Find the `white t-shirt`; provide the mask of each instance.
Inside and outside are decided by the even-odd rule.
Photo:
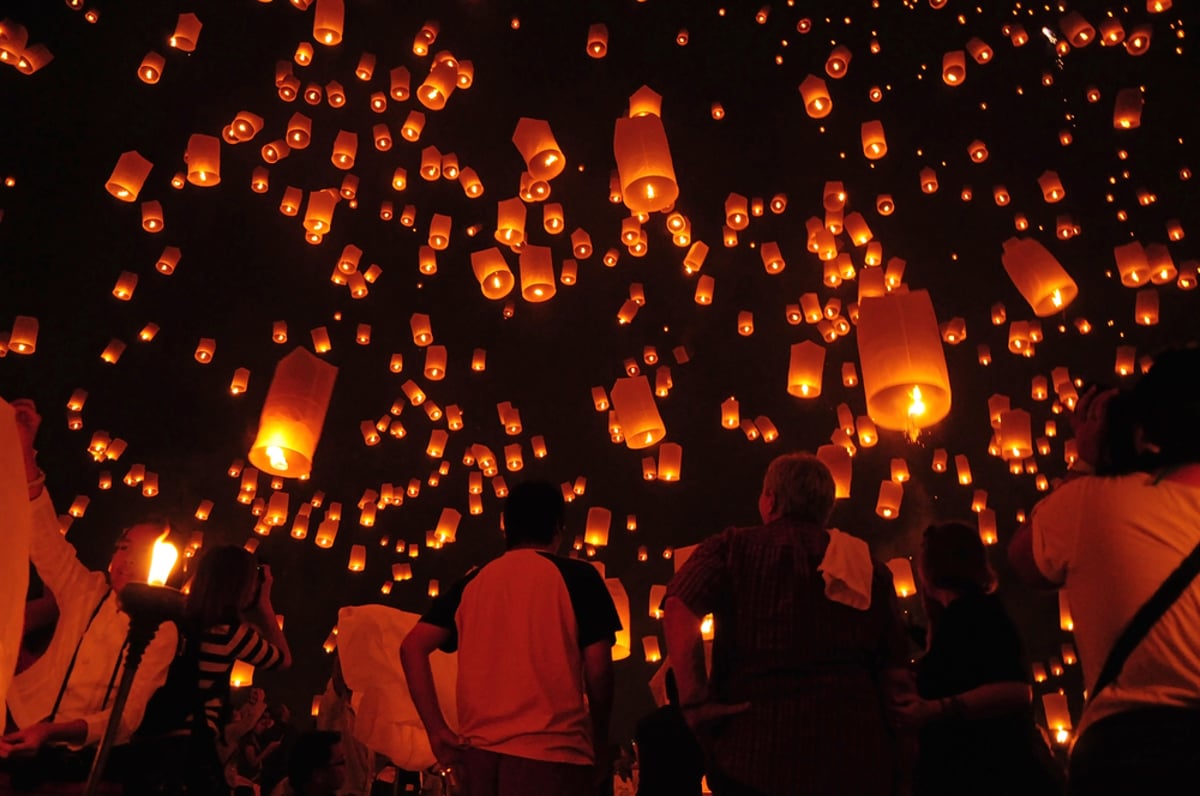
[[[1168,478],[1155,483],[1155,477],[1141,473],[1118,477],[1084,477],[1066,483],[1036,505],[1031,516],[1034,560],[1044,577],[1062,586],[1071,608],[1077,647],[1087,686],[1090,692],[1116,639],[1142,605],[1200,541],[1200,486]],[[1108,715],[1141,707],[1172,705],[1200,708],[1200,581],[1198,577],[1134,649],[1115,681],[1087,706],[1076,733],[1080,736],[1088,725]]]

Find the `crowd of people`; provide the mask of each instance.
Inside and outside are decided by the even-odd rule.
[[[718,796],[790,796],[794,794],[1081,794],[1191,792],[1200,775],[1200,415],[1200,348],[1165,352],[1131,391],[1085,390],[1072,421],[1079,456],[1067,478],[1036,506],[1009,546],[1009,562],[1022,581],[1068,593],[1088,698],[1065,773],[1034,722],[1031,687],[1019,633],[996,592],[997,578],[976,528],[953,521],[934,523],[924,533],[915,563],[928,626],[916,663],[888,568],[873,559],[866,542],[828,526],[836,492],[830,471],[813,455],[790,452],[770,462],[758,500],[760,525],[725,529],[702,542],[677,572],[662,603],[667,659],[662,706],[639,722],[634,745],[613,745],[609,724],[614,697],[611,649],[622,626],[603,577],[591,563],[557,555],[564,530],[564,503],[558,487],[534,481],[512,487],[502,515],[507,551],[443,590],[397,648],[412,699],[437,765],[402,787],[399,771],[389,791],[498,796],[606,793],[695,796],[706,785]],[[289,667],[292,656],[271,604],[272,573],[241,547],[216,547],[202,554],[178,620],[161,624],[147,647],[122,707],[116,740],[137,766],[114,754],[110,776],[129,794],[324,794],[369,792],[371,771],[347,781],[355,740],[330,730],[296,733],[285,706],[269,706],[258,688],[237,708],[230,704],[228,673],[236,660],[264,669]],[[0,757],[4,787],[34,793],[43,779],[84,779],[108,719],[122,671],[129,618],[122,609],[124,587],[146,570],[148,542],[163,532],[158,520],[135,523],[121,535],[107,574],[87,571],[61,533],[33,449],[39,418],[31,402],[14,403],[33,520],[29,559],[53,600],[30,600],[26,626],[33,635],[57,614],[53,631],[12,680]],[[456,710],[445,711],[434,684],[431,654],[457,652]],[[701,618],[711,613],[716,631],[711,643],[701,635]]]

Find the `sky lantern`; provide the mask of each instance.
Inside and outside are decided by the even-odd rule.
[[[192,13],[181,13],[177,19],[176,26],[172,35],[168,40],[168,45],[183,52],[193,52],[196,48],[202,25],[198,17]]]
[[[492,247],[484,250],[471,253],[471,264],[476,278],[485,297],[492,299],[501,299],[508,295],[514,285],[514,277],[502,254],[498,248]]]
[[[1049,316],[1066,308],[1078,295],[1078,286],[1053,255],[1037,239],[1013,237],[1003,243],[1002,263],[1010,278],[1038,317]]]
[[[835,484],[835,499],[849,498],[851,494],[852,470],[852,458],[846,448],[840,445],[826,444],[817,448],[816,456],[829,469]]]
[[[527,301],[536,303],[546,301],[553,297],[556,291],[553,264],[550,247],[527,245],[522,247],[519,256],[519,266],[522,297]]]
[[[162,231],[164,224],[162,205],[158,200],[152,200],[141,203],[142,226],[144,230],[148,232],[155,233]]]
[[[518,121],[512,137],[512,141],[521,155],[532,178],[536,180],[548,181],[559,175],[567,164],[548,122],[544,120],[522,117]]]
[[[1146,251],[1138,240],[1114,247],[1114,255],[1122,285],[1129,287],[1138,287],[1149,282],[1152,274]]]
[[[890,520],[898,517],[903,496],[903,487],[901,483],[891,480],[882,480],[880,484],[875,511],[877,515],[884,519]]]
[[[981,65],[990,61],[993,56],[993,49],[983,41],[976,37],[971,37],[966,43],[966,49],[976,63]]]
[[[832,101],[825,81],[817,76],[809,74],[799,85],[799,90],[807,115],[812,118],[818,119],[828,116],[832,109]]]
[[[110,194],[123,201],[132,202],[136,200],[145,180],[152,168],[152,163],[143,157],[138,152],[130,150],[122,154],[106,184],[106,189]]]
[[[881,120],[872,120],[861,123],[861,137],[864,156],[869,160],[879,160],[887,154],[887,144]]]
[[[418,99],[423,105],[431,110],[440,110],[444,108],[450,95],[457,88],[458,74],[458,62],[450,53],[440,53],[433,61],[429,74],[415,92]]]
[[[318,43],[328,46],[334,46],[342,42],[345,11],[344,0],[316,0],[316,6],[313,18],[313,36]]]
[[[977,522],[979,535],[983,544],[990,546],[996,544],[998,541],[995,510],[987,508],[983,508],[978,511]]]
[[[525,241],[525,205],[518,196],[508,199],[502,200],[497,203],[497,226],[494,234],[495,239],[513,248],[520,246]]]
[[[631,653],[630,611],[628,595],[620,580],[616,578],[605,578],[604,581],[617,612],[620,624],[623,629],[616,632],[616,641],[612,649],[612,658],[615,662],[629,657]]]
[[[608,39],[608,30],[606,25],[602,23],[594,23],[589,26],[587,34],[586,51],[589,56],[595,59],[603,58],[607,55]]]
[[[14,353],[26,355],[33,354],[36,350],[36,345],[39,327],[38,319],[34,317],[19,315],[15,317],[8,341],[8,350]],[[82,401],[78,406],[82,409]]]
[[[677,482],[681,479],[682,446],[677,443],[664,442],[660,445],[656,476],[657,480],[665,482]]]
[[[331,227],[333,212],[339,198],[337,193],[333,188],[310,192],[303,225],[307,233],[306,238],[311,244],[319,244]]]
[[[1064,15],[1059,21],[1059,28],[1073,47],[1078,49],[1088,46],[1096,37],[1096,30],[1079,12],[1073,10]]]
[[[585,544],[601,547],[608,544],[612,513],[609,509],[597,506],[589,507],[586,520],[584,539]]]
[[[1135,301],[1135,309],[1134,313],[1135,321],[1138,325],[1147,326],[1156,325],[1159,320],[1159,296],[1157,290],[1151,286],[1137,291]]]
[[[964,50],[955,50],[944,53],[942,63],[942,79],[945,84],[951,86],[958,86],[964,82],[966,75],[966,63]]]
[[[667,432],[660,416],[647,376],[637,376],[617,379],[610,392],[612,405],[619,417],[626,445],[629,449],[636,450],[644,449],[661,441]]]
[[[338,369],[298,347],[278,362],[266,397],[260,418],[257,436],[247,458],[257,469],[275,476],[302,478],[309,474]]]
[[[1114,102],[1113,125],[1114,129],[1123,130],[1134,129],[1140,127],[1142,110],[1144,103],[1144,98],[1140,90],[1136,88],[1127,88],[1119,90]]]
[[[790,346],[789,365],[787,379],[787,392],[791,395],[802,398],[817,398],[821,392],[824,363],[826,351],[824,347],[810,340],[806,340]]]
[[[840,79],[846,75],[852,56],[851,51],[844,45],[839,44],[834,47],[827,59],[825,65],[826,74],[831,78]]]
[[[1056,203],[1062,200],[1065,196],[1065,191],[1057,173],[1053,171],[1045,171],[1038,179],[1039,186],[1042,191],[1044,200],[1048,203]]]
[[[885,564],[892,573],[894,589],[898,597],[903,598],[916,594],[916,585],[910,560],[902,557],[888,560]]]
[[[356,132],[345,130],[340,130],[335,138],[332,150],[331,161],[337,168],[344,170],[353,168],[357,153],[358,137]]]
[[[138,76],[144,83],[152,85],[157,83],[161,77],[165,64],[165,60],[162,55],[154,51],[150,51],[144,56],[138,69]]]
[[[1004,410],[999,413],[998,434],[998,439],[1001,455],[1006,461],[1023,460],[1033,455],[1031,416],[1027,411],[1019,410]]]
[[[623,203],[634,213],[651,213],[667,209],[674,204],[679,194],[669,146],[661,117],[650,113],[642,115],[618,118],[615,125],[613,144]],[[635,108],[631,101],[631,114]]]
[[[866,299],[861,302],[857,336],[862,382],[866,398],[868,415],[881,428],[905,431],[914,438],[922,429],[938,422],[948,414],[951,404],[951,393],[944,353],[932,304],[927,291],[919,290]]]

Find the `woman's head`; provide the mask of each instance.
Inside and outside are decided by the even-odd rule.
[[[189,589],[186,612],[189,618],[197,620],[202,627],[237,622],[241,611],[250,607],[258,577],[257,562],[254,556],[243,548],[232,545],[222,545],[209,550],[202,555]]]
[[[918,564],[923,587],[928,591],[930,587],[955,594],[988,593],[995,589],[996,577],[988,561],[985,548],[977,530],[961,522],[948,522],[929,526],[924,533]]]

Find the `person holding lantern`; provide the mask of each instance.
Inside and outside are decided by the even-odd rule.
[[[766,472],[758,504],[762,525],[727,529],[700,544],[668,585],[664,607],[664,631],[677,681],[683,717],[706,751],[709,784],[718,796],[764,796],[768,794],[891,794],[899,781],[898,749],[885,717],[885,708],[904,685],[907,644],[889,569],[872,558],[865,542],[827,526],[835,501],[835,484],[829,469],[808,453],[789,453],[773,459]],[[712,666],[707,674],[700,617],[713,614]]]
[[[87,570],[59,530],[59,523],[38,464],[34,442],[41,420],[32,400],[13,401],[21,444],[34,524],[30,544],[30,560],[58,603],[60,616],[52,639],[44,655],[14,678],[6,699],[11,722],[0,742],[0,757],[14,782],[81,781],[87,777],[91,758],[105,730],[121,673],[130,618],[121,608],[119,593],[129,583],[147,580],[153,543],[170,529],[163,522],[147,521],[134,524],[120,534],[106,574]],[[161,624],[141,659],[122,715],[116,744],[126,743],[140,723],[150,697],[163,684],[177,645],[177,631],[172,623]]]
[[[1130,394],[1132,424],[1110,424],[1109,410],[1117,391],[1092,388],[1082,395],[1071,418],[1079,455],[1070,478],[1038,503],[1011,543],[1008,557],[1018,575],[1031,584],[1064,589],[1072,610],[1075,638],[1088,695],[1071,752],[1068,779],[1068,794],[1167,792],[1200,779],[1200,635],[1200,504],[1200,348],[1193,347],[1161,353]],[[1105,435],[1131,432],[1141,468],[1114,475],[1090,475],[1106,443]]]

